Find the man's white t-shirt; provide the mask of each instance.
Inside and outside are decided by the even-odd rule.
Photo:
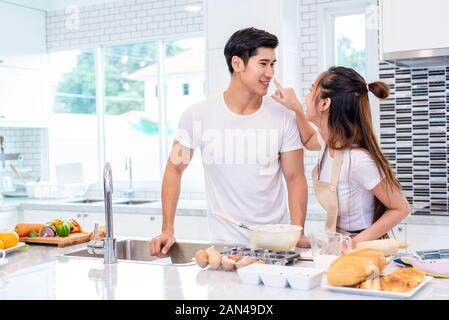
[[[373,220],[375,199],[374,194],[370,191],[381,182],[382,178],[374,160],[370,154],[364,149],[345,149],[343,155],[342,166],[339,179],[338,188],[339,214],[339,228],[348,232],[361,230],[365,229],[371,225]],[[331,177],[331,173],[334,159],[330,156],[329,149],[326,147],[321,164],[320,180],[326,182],[330,183]]]
[[[181,116],[176,140],[186,147],[192,149],[200,148],[205,176],[205,183],[211,240],[217,243],[248,245],[247,235],[245,231],[216,217],[215,212],[222,212],[247,225],[289,223],[288,209],[286,192],[282,179],[282,172],[280,164],[280,153],[296,150],[303,148],[293,112],[280,105],[270,97],[265,96],[259,110],[249,115],[239,115],[231,111],[226,105],[222,94],[218,94],[191,106]]]

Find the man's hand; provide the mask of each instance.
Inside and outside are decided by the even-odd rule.
[[[303,112],[303,108],[297,97],[293,88],[283,88],[281,84],[274,78],[273,77],[273,81],[277,89],[276,89],[275,93],[271,97],[276,101],[281,104],[285,107],[295,112],[295,113],[299,112]]]
[[[173,245],[176,241],[175,240],[174,234],[173,232],[165,231],[167,232],[162,232],[159,236],[155,237],[150,240],[150,254],[153,256],[158,256],[160,257],[166,255],[169,250]]]
[[[302,248],[309,248],[311,247],[310,238],[306,236],[303,234],[301,234],[301,236],[297,243],[297,247]]]

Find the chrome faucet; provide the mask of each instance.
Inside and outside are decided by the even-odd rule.
[[[116,240],[113,235],[113,223],[112,200],[113,187],[112,174],[112,170],[110,164],[106,163],[104,167],[103,175],[104,191],[105,214],[106,228],[106,237],[102,240],[97,240],[98,228],[98,224],[95,224],[93,240],[88,243],[88,252],[91,254],[104,254],[104,264],[110,264],[117,263],[117,253]]]
[[[127,170],[129,174],[128,176],[129,178],[129,182],[128,187],[124,192],[123,194],[129,198],[133,198],[135,194],[135,191],[133,186],[132,169],[132,157],[127,157],[126,160],[125,166],[125,170]]]

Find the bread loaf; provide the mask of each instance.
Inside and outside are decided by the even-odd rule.
[[[381,251],[374,249],[369,248],[366,248],[362,249],[356,249],[345,254],[349,254],[363,256],[368,259],[379,268],[379,272],[381,272],[385,269],[386,265],[386,261],[385,257],[382,253]]]
[[[352,251],[336,259],[330,266],[327,272],[327,279],[329,284],[335,286],[352,286],[356,285],[370,277],[374,277],[380,274],[385,269],[385,258],[380,251],[373,249],[361,249]]]

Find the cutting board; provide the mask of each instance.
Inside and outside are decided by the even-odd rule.
[[[62,237],[58,236],[54,237],[20,237],[20,241],[28,243],[45,244],[52,245],[56,245],[59,247],[64,247],[78,244],[87,242],[90,240],[89,237],[90,232],[86,232],[80,233],[73,233],[66,237]]]

